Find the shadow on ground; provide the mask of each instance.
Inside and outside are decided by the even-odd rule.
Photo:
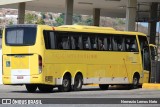
[[[112,86],[110,86],[108,90],[133,90],[128,87],[128,86],[114,85]],[[107,91],[105,90],[101,90],[100,88],[96,86],[95,88],[95,86],[91,86],[89,87],[85,88],[87,87],[82,88],[81,92],[82,91]],[[57,88],[54,88],[52,92],[40,92],[37,88],[37,91],[33,93],[66,93],[64,92],[59,92]],[[12,91],[10,92],[17,93],[28,93],[27,90],[24,90],[20,91]],[[72,92],[79,92],[77,91],[69,91]]]

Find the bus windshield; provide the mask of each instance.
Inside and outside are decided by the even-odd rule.
[[[12,27],[10,28],[6,28],[6,33],[5,31],[6,35],[5,39],[6,41],[6,45],[14,46],[18,45],[16,46],[26,46],[33,45],[35,44],[36,32],[36,28],[34,27],[16,27],[12,28]]]

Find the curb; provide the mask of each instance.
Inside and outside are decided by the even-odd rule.
[[[99,86],[99,84],[88,84],[90,85],[85,85],[88,86]]]
[[[156,83],[143,83],[142,88],[145,89],[160,89],[160,84]]]

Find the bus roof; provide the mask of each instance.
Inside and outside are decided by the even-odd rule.
[[[120,31],[113,29],[115,28],[109,27],[102,27],[92,26],[78,25],[63,25],[61,26],[55,27],[53,28],[57,31],[66,31],[77,32],[81,32],[96,33],[106,33],[117,34],[132,35],[136,35],[147,36],[143,33],[137,32],[124,31]]]
[[[85,29],[89,29],[102,30],[114,30],[115,32],[115,29],[111,27],[102,27],[92,26],[78,25],[61,25],[63,26],[59,26],[59,28],[63,28],[74,29],[79,29],[80,30]]]
[[[116,34],[131,35],[137,35],[146,36],[146,34],[138,32],[122,31],[115,30],[114,28],[110,27],[101,27],[93,26],[77,25],[61,25],[63,26],[53,27],[51,28],[54,29],[56,31],[65,31],[76,32],[80,32],[95,33],[105,33]],[[5,28],[20,27],[39,27],[37,26],[42,27],[43,25],[43,27],[45,26],[46,29],[46,27],[50,27],[52,26],[45,25],[28,24],[18,24],[16,25],[10,25],[5,27]]]
[[[9,28],[20,27],[37,27],[37,25],[35,24],[16,24],[14,25],[9,25],[5,26],[5,28]]]

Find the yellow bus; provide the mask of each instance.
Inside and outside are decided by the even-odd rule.
[[[51,92],[54,87],[58,87],[58,91],[67,92],[73,90],[78,91],[82,89],[82,85],[91,84],[99,84],[100,89],[104,90],[108,89],[108,85],[116,85],[120,84],[127,85],[131,86],[132,88],[136,88],[143,83],[147,83],[149,81],[149,77],[151,68],[150,55],[150,51],[149,46],[146,35],[142,33],[136,32],[116,31],[115,29],[106,27],[83,26],[75,25],[67,25],[56,27],[49,26],[45,25],[13,25],[11,26],[6,26],[4,30],[2,39],[3,57],[3,83],[10,85],[14,84],[17,85],[26,85],[27,92],[35,92],[37,88],[43,92]]]

